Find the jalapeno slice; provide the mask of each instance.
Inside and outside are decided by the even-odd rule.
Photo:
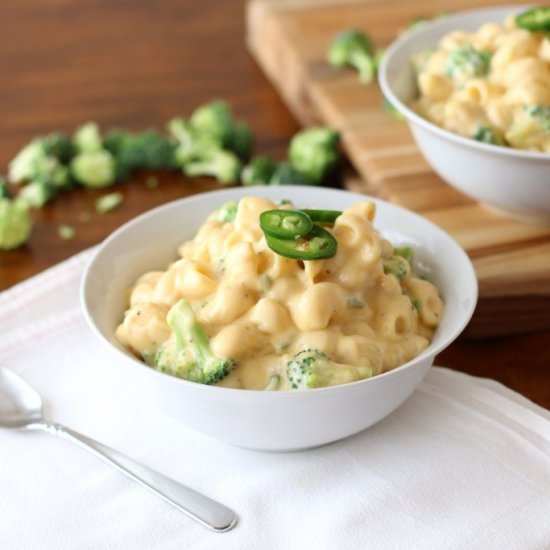
[[[303,209],[302,208],[302,212],[306,213],[310,217],[313,222],[324,224],[328,224],[332,225],[335,221],[342,213],[341,211],[331,210],[304,209]]]
[[[546,31],[550,30],[550,6],[541,6],[533,8],[522,13],[516,17],[515,21],[518,27],[532,31]]]
[[[331,258],[336,254],[337,248],[337,242],[333,235],[326,230],[319,226],[314,225],[311,231],[306,236],[295,239],[283,239],[266,234],[266,241],[270,249],[282,256],[292,259],[304,261]]]
[[[263,212],[260,216],[260,225],[265,234],[282,239],[295,239],[308,234],[312,229],[313,223],[309,216],[298,210],[288,210],[276,209]]]

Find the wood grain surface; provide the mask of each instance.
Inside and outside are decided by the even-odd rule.
[[[197,104],[219,97],[228,99],[237,115],[250,123],[257,136],[256,150],[283,158],[289,137],[298,129],[298,124],[245,49],[245,4],[237,1],[148,0],[3,0],[0,4],[0,66],[4,75],[0,97],[0,165],[5,166],[18,150],[35,135],[57,129],[69,131],[85,120],[95,120],[104,128],[122,126],[134,129],[161,128],[170,116],[189,113]],[[190,180],[179,174],[159,174],[159,188],[150,191],[144,184],[147,174],[140,174],[119,188],[125,193],[125,201],[121,208],[102,216],[96,215],[88,222],[81,221],[81,212],[92,212],[96,193],[80,190],[66,194],[37,215],[35,231],[29,245],[19,250],[0,254],[0,289],[4,289],[100,241],[114,229],[138,213],[169,200],[216,187],[211,180]],[[481,376],[495,378],[544,406],[550,407],[550,331],[474,341],[461,338],[437,358],[440,364]],[[56,235],[59,223],[74,223],[77,230],[76,239],[64,242]],[[491,306],[495,311],[506,306],[506,302],[496,296]],[[525,320],[518,311],[516,322],[520,326]],[[538,315],[548,317],[548,310],[541,310]]]
[[[340,131],[344,148],[362,177],[346,184],[348,189],[373,194],[420,213],[451,234],[465,249],[473,261],[480,287],[480,307],[468,330],[471,335],[479,337],[550,327],[550,316],[540,312],[550,312],[550,227],[517,221],[477,203],[448,185],[432,171],[415,143],[407,124],[384,111],[382,95],[376,83],[364,85],[358,79],[355,71],[332,68],[326,61],[327,46],[339,31],[352,27],[366,30],[378,47],[387,46],[414,17],[480,7],[474,0],[423,0],[419,2],[373,0],[359,3],[354,0],[338,0],[313,3],[308,0],[293,0],[281,4],[266,0],[254,0],[249,4],[247,38],[251,51],[297,117],[306,124],[321,121]],[[486,4],[503,4],[502,0],[488,0]],[[496,304],[493,298],[506,298],[505,302]],[[525,322],[517,324],[518,311]]]

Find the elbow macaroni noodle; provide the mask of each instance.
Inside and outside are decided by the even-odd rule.
[[[324,352],[334,361],[350,367],[367,367],[374,375],[389,370],[413,358],[426,348],[442,315],[443,303],[435,286],[417,276],[405,260],[402,278],[384,273],[383,260],[393,255],[393,246],[379,235],[372,225],[376,207],[370,202],[359,203],[344,211],[331,229],[338,242],[338,253],[330,259],[302,262],[281,257],[268,248],[259,224],[259,213],[275,208],[275,203],[265,199],[248,197],[240,200],[234,223],[218,221],[215,214],[210,216],[193,239],[179,247],[181,258],[170,265],[165,272],[149,272],[139,278],[131,291],[128,310],[116,332],[119,341],[147,361],[165,340],[173,337],[165,319],[169,307],[184,297],[190,302],[197,318],[210,338],[214,354],[236,360],[238,365],[219,385],[255,389],[264,388],[272,374],[280,374],[286,387],[285,363],[289,356],[304,349],[315,348]]]
[[[513,15],[502,24],[486,23],[472,33],[455,31],[444,36],[434,50],[421,52],[412,59],[416,70],[419,96],[412,104],[417,113],[439,126],[463,136],[495,144],[536,151],[550,152],[550,37],[543,32],[531,32],[517,27]],[[548,109],[543,121],[532,115],[533,109]]]

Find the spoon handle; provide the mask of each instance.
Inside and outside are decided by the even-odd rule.
[[[177,508],[188,516],[215,531],[220,532],[228,531],[236,525],[238,518],[233,511],[221,504],[193,490],[166,476],[135,461],[115,450],[60,424],[48,423],[41,426],[50,433],[57,435],[74,442],[87,449],[115,467],[129,477]]]

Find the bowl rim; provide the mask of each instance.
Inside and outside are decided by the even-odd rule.
[[[405,103],[395,94],[388,81],[389,68],[392,64],[397,53],[406,47],[418,37],[432,32],[434,28],[446,26],[455,19],[459,20],[475,15],[485,14],[489,15],[493,13],[507,11],[511,14],[529,9],[533,4],[512,4],[466,10],[445,16],[445,18],[427,22],[418,29],[408,32],[394,40],[387,48],[381,63],[378,75],[378,81],[383,94],[398,111],[406,118],[409,123],[413,123],[433,133],[442,138],[460,145],[481,151],[503,156],[521,159],[532,159],[550,162],[550,153],[520,149],[489,144],[470,139],[440,127],[419,115]],[[489,18],[486,22],[492,22]]]
[[[256,195],[269,197],[270,186],[250,189],[246,187],[234,187],[229,189],[211,190],[168,202],[151,209],[129,220],[114,231],[98,245],[86,266],[80,282],[79,293],[80,308],[88,325],[96,336],[128,364],[141,369],[146,367],[148,372],[154,376],[161,376],[165,380],[169,379],[176,383],[194,387],[199,391],[230,392],[243,393],[247,395],[278,395],[282,396],[315,395],[321,392],[333,392],[345,387],[356,386],[391,376],[403,370],[414,367],[421,361],[435,356],[453,342],[462,332],[472,317],[478,301],[478,283],[473,264],[464,250],[452,236],[424,217],[412,211],[376,197],[333,188],[323,188],[323,191],[340,195],[351,195],[364,200],[371,200],[377,203],[381,203],[399,211],[403,215],[415,218],[422,223],[430,225],[432,230],[438,232],[448,239],[466,268],[469,281],[468,286],[472,298],[470,306],[465,312],[462,320],[439,345],[433,346],[431,342],[419,355],[393,369],[371,377],[343,384],[300,391],[286,390],[271,391],[234,388],[196,383],[164,373],[149,367],[137,358],[123,351],[116,346],[104,335],[96,324],[87,299],[87,289],[92,279],[94,265],[110,244],[132,227],[158,215],[162,211],[171,208],[177,208],[182,204],[187,204],[191,207],[193,203],[203,200],[206,195],[215,195],[223,201],[224,197],[233,198],[236,190],[243,196]],[[293,190],[314,191],[316,187],[301,185],[281,185],[276,187],[277,190]]]

